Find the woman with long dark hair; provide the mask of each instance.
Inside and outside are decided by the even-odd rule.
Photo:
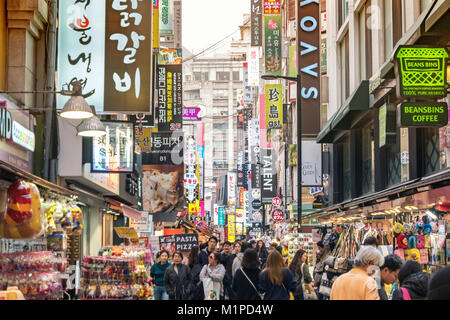
[[[200,251],[198,246],[193,246],[190,251],[188,258],[188,267],[190,268],[191,276],[193,287],[191,294],[191,300],[203,300],[204,298],[203,287],[200,280],[200,274],[202,266],[199,262],[199,253]]]
[[[264,294],[265,292],[264,300],[289,300],[290,295],[289,292],[294,292],[297,288],[297,283],[292,273],[289,269],[284,267],[283,259],[278,250],[274,250],[269,254],[266,267],[261,273],[259,277],[259,288]]]
[[[260,259],[262,268],[264,268],[266,264],[267,260],[269,254],[265,245],[263,241],[262,240],[258,240],[257,245],[258,258]]]
[[[173,259],[174,263],[167,269],[164,278],[164,284],[168,295],[170,300],[187,300],[190,298],[193,287],[191,276],[190,268],[186,265],[182,264],[183,256],[180,251],[175,251],[173,255]]]
[[[296,253],[289,267],[295,278],[297,282],[297,288],[293,294],[295,300],[304,300],[303,284],[308,291],[308,294],[313,294],[311,285],[312,281],[312,278],[309,271],[308,258],[306,252],[300,248]]]
[[[260,294],[258,288],[259,283],[260,263],[257,251],[254,249],[247,249],[244,254],[241,266],[236,272],[232,283],[232,287],[234,294],[234,300],[261,300]]]

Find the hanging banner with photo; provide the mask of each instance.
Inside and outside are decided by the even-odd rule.
[[[298,23],[297,28],[297,74],[300,75],[301,91],[301,101],[302,110],[301,117],[302,135],[312,135],[316,136],[320,131],[320,58],[321,43],[320,26],[320,10],[318,1],[312,1],[296,0],[297,8],[297,19]]]
[[[281,15],[272,15],[270,16],[264,16],[264,20],[265,34],[264,39],[265,61],[265,73],[268,73],[276,75],[281,75],[281,68],[282,62],[281,41]]]
[[[262,46],[262,0],[250,0],[251,4],[251,46],[254,47]]]
[[[164,164],[173,165],[181,164],[183,160],[183,134],[185,134],[181,131],[177,131],[173,132],[153,132],[150,134],[149,147],[149,151],[145,152],[141,148],[142,154],[142,165],[162,165]],[[144,144],[146,142],[145,138],[138,140],[140,141],[144,140]],[[143,129],[149,129],[148,127]]]
[[[160,236],[159,239],[160,250],[165,250],[169,252],[170,256],[175,252],[175,235],[168,235],[166,236]]]
[[[277,196],[277,177],[278,175],[275,158],[275,154],[272,153],[272,149],[261,149],[261,202],[264,204],[271,204],[273,199]]]
[[[174,10],[174,0],[159,0],[160,2],[160,20],[159,24],[160,24],[159,30],[161,36],[172,35],[174,34],[174,24],[173,20]]]
[[[316,143],[316,140],[302,140],[302,187],[323,187],[322,176],[322,144]]]
[[[92,138],[93,142],[91,172],[116,173],[132,173],[134,170],[134,128],[133,123],[120,121],[103,121],[107,135]]]
[[[265,87],[266,109],[265,119],[266,121],[266,129],[275,129],[282,128],[283,120],[283,107],[282,84],[271,85],[267,84]]]
[[[280,5],[281,0],[263,0],[264,10],[264,14],[267,15],[280,14],[281,12],[281,3]]]
[[[59,2],[58,15],[59,26],[58,31],[58,90],[72,90],[70,84],[76,80],[82,81],[83,95],[89,105],[94,105],[97,112],[101,113],[105,111],[129,113],[151,113],[152,85],[151,73],[152,57],[151,51],[152,43],[152,1],[137,1],[126,3],[111,0],[99,1],[83,1],[68,0]],[[57,95],[57,108],[61,110],[70,97],[63,95]]]
[[[228,198],[228,206],[232,206],[236,205],[236,173],[234,172],[228,172],[227,178]]]
[[[185,252],[189,252],[192,248],[194,246],[198,246],[199,242],[197,233],[189,233],[187,234],[178,234],[174,236],[175,238],[175,250],[178,251]]]
[[[179,203],[183,201],[183,182],[184,168],[182,164],[180,165],[142,165],[142,195],[143,209],[151,214],[156,213],[170,213]]]
[[[158,102],[158,132],[181,130],[182,126],[182,66],[180,63],[175,65],[158,65],[157,70],[157,80]]]

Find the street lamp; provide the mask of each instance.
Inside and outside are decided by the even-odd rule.
[[[301,129],[301,81],[299,73],[296,77],[285,76],[270,74],[266,73],[260,77],[264,80],[272,80],[283,79],[291,81],[295,81],[297,84],[297,93],[296,97],[297,113],[297,172],[297,181],[298,185],[297,187],[298,209],[298,218],[297,222],[299,226],[298,232],[300,233],[302,229],[302,181],[301,168],[302,170],[301,162],[302,157],[301,134],[302,130]]]

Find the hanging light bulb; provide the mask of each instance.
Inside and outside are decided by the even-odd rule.
[[[100,120],[95,114],[95,110],[93,106],[91,106],[92,113],[95,115],[89,119],[84,120],[77,128],[77,131],[79,136],[90,137],[96,137],[101,136],[106,134],[106,130],[104,125]]]

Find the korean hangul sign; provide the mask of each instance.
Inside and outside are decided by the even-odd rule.
[[[142,156],[142,164],[145,165],[181,164],[183,157],[183,131],[177,131],[172,133],[168,132],[152,132],[147,140],[145,134],[139,138],[140,146],[143,145],[145,150],[144,152],[141,146]]]
[[[218,209],[218,225],[225,225],[225,217],[224,208],[223,206],[219,206]]]
[[[263,0],[264,8],[264,14],[279,14],[282,12],[280,11],[281,7],[280,0]]]
[[[197,233],[190,233],[188,234],[179,234],[175,235],[175,250],[178,251],[185,252],[189,252],[192,248],[194,246],[198,246],[198,242],[199,242]]]
[[[262,46],[262,0],[250,0],[251,4],[251,46],[253,47],[257,47]]]
[[[196,141],[194,136],[189,136],[186,140],[186,150],[184,158],[185,166],[184,182],[185,196],[188,204],[195,204],[197,209],[198,213],[199,191],[199,166],[197,162]],[[192,206],[189,207],[192,208]]]
[[[162,36],[169,35],[173,35],[174,33],[174,23],[173,19],[174,5],[174,0],[159,0],[160,10],[160,35]]]
[[[253,94],[252,87],[250,87],[248,79],[248,64],[249,63],[245,62],[243,64],[243,101],[244,105],[248,105],[253,103]]]
[[[130,113],[151,111],[152,86],[151,71],[152,60],[151,49],[152,1],[127,0],[84,1],[74,0],[59,1],[58,76],[58,89],[71,89],[69,84],[78,79],[82,82],[84,97],[89,104],[95,106],[97,112],[109,111]],[[70,97],[57,94],[57,107],[61,109]]]
[[[153,13],[152,26],[152,30],[153,48],[159,48],[160,33],[159,32],[159,22],[160,18],[159,17],[159,0],[152,0],[153,2]]]
[[[135,143],[139,146],[142,153],[147,153],[151,151],[151,136],[152,128],[145,127],[141,129],[137,127],[135,127]]]
[[[171,131],[180,130],[182,127],[182,65],[158,65],[157,76],[158,104],[158,131]]]
[[[236,220],[236,216],[232,214],[229,214],[228,217],[228,241],[231,242],[235,242],[236,230],[236,226],[235,224]]]
[[[258,86],[260,81],[259,76],[259,54],[260,48],[250,48],[248,52],[248,85],[254,87]]]
[[[265,50],[265,72],[277,75],[281,75],[281,59],[282,55],[281,48],[281,15],[272,15],[270,16],[264,16],[265,36],[264,46]]]
[[[265,87],[266,107],[266,129],[275,129],[282,128],[283,120],[283,106],[282,89],[282,85],[275,85],[271,84],[271,85],[267,84]]]
[[[228,198],[228,205],[230,206],[234,206],[236,203],[236,173],[234,172],[228,172],[227,178]]]

